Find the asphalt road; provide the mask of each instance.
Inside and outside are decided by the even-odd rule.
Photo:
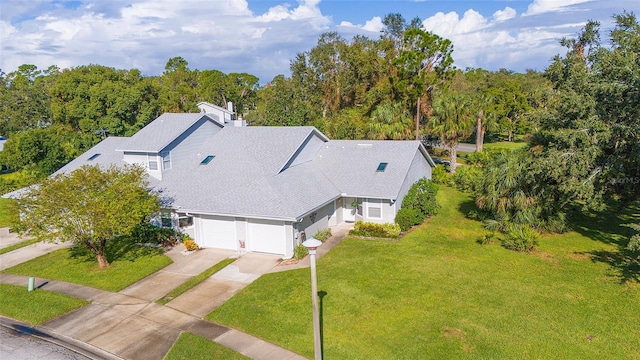
[[[20,331],[2,326],[0,326],[0,359],[23,360],[84,360],[91,359],[76,352],[64,347]]]

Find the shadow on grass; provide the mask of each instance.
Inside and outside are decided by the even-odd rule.
[[[482,211],[478,208],[473,199],[468,199],[463,201],[459,204],[458,209],[463,216],[468,217],[468,216],[471,212],[475,212],[478,213]]]
[[[106,250],[107,260],[111,263],[115,261],[129,261],[133,262],[137,259],[142,257],[158,255],[163,253],[164,249],[137,244],[130,236],[122,236],[106,242]],[[70,248],[70,256],[84,262],[96,262],[96,257],[91,251],[84,247],[80,246],[74,246]]]
[[[620,283],[635,282],[640,282],[640,255],[626,249],[629,240],[634,232],[622,224],[640,222],[640,201],[624,206],[614,203],[608,204],[607,209],[599,213],[579,214],[572,216],[571,223],[572,229],[586,237],[616,247],[616,250],[596,250],[582,253],[590,256],[592,261],[606,263],[617,273]]]

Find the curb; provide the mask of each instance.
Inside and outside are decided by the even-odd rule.
[[[0,326],[10,330],[16,331],[65,348],[93,360],[124,360],[124,359],[90,344],[82,342],[72,338],[38,326],[34,326],[15,319],[0,315]]]

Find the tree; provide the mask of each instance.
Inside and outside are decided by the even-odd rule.
[[[148,219],[160,209],[160,199],[149,191],[144,168],[137,166],[130,166],[119,168],[113,166],[104,170],[97,166],[84,166],[68,174],[61,174],[43,181],[40,186],[31,188],[19,201],[22,216],[19,227],[21,231],[37,236],[47,236],[65,241],[70,241],[91,251],[95,256],[100,269],[109,266],[106,250],[107,243],[116,237],[128,234],[135,226]]]
[[[454,173],[456,168],[457,156],[457,147],[461,139],[469,136],[473,129],[473,111],[470,105],[470,99],[461,94],[453,93],[445,93],[435,99],[433,106],[433,116],[430,117],[429,125],[433,134],[437,135],[448,150],[450,155],[450,172]]]
[[[413,122],[411,116],[401,103],[385,103],[377,107],[372,113],[368,136],[369,139],[384,140],[390,139],[395,140],[400,140],[411,139],[413,128]]]
[[[416,105],[415,126],[416,140],[420,139],[419,127],[423,107],[428,111],[431,104],[431,95],[439,76],[443,76],[453,64],[453,59],[451,55],[453,48],[451,41],[419,28],[410,28],[404,34],[404,43],[402,52],[393,62],[399,66],[402,79],[400,85]]]

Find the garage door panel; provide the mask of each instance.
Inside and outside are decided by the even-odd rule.
[[[210,216],[202,217],[202,227],[203,241],[199,244],[201,247],[229,249],[234,250],[237,248],[236,239],[236,227],[234,219],[225,218],[225,217]]]
[[[285,254],[286,232],[285,227],[283,222],[266,220],[251,220],[248,227],[249,243],[249,250],[251,251],[278,254]]]

